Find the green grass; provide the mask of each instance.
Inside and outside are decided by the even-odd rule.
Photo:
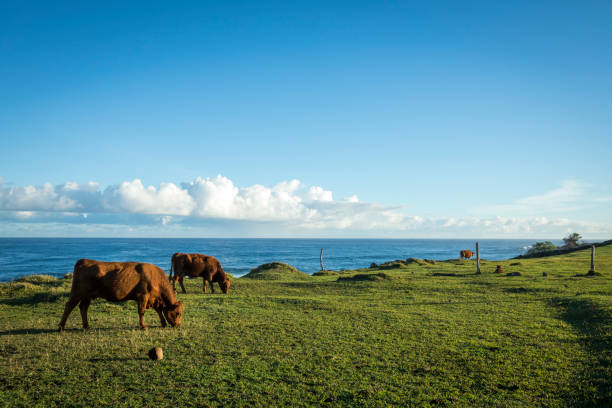
[[[62,334],[56,331],[70,287],[70,277],[59,280],[38,276],[0,285],[0,406],[149,406],[156,407],[219,406],[386,406],[521,407],[612,406],[612,246],[597,248],[597,269],[602,275],[587,278],[590,251],[545,258],[482,262],[483,275],[474,275],[475,261],[405,262],[396,268],[370,269],[307,277],[286,268],[272,268],[271,279],[233,279],[229,295],[200,293],[201,279],[187,280],[188,294],[177,295],[184,303],[183,327],[161,329],[155,312],[147,311],[148,331],[139,331],[135,302],[115,303],[94,300],[89,313],[91,330],[83,332],[77,307]],[[157,363],[147,359],[147,351],[154,346],[163,347],[165,359]],[[496,265],[501,265],[506,273],[518,271],[522,276],[493,275]]]

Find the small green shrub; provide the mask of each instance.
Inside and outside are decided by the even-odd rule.
[[[582,236],[578,233],[569,233],[565,238],[564,236],[563,240],[565,244],[564,247],[569,248],[573,248],[578,246],[579,242],[582,238]]]
[[[536,242],[526,253],[526,255],[532,255],[537,253],[549,251],[557,249],[555,245],[551,242],[550,241],[546,241],[544,242]]]

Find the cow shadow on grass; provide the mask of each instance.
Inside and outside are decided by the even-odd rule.
[[[55,333],[59,332],[57,328],[53,329],[47,328],[26,328],[22,329],[19,329],[0,331],[0,336],[17,335],[21,335],[34,334],[32,335],[40,334]],[[72,331],[77,331],[75,330],[69,330]]]
[[[53,333],[61,333],[56,326],[55,328],[26,328],[0,331],[0,336],[21,335],[33,335]],[[123,330],[119,328],[103,327],[86,330],[78,327],[73,328],[67,328],[63,331],[64,333],[98,331]]]
[[[22,297],[18,297],[0,300],[0,304],[11,306],[36,305],[42,303],[53,303],[60,299],[69,297],[67,294],[55,294],[47,292],[39,292],[26,296]]]
[[[0,336],[21,335],[33,335],[55,333],[61,334],[66,333],[89,333],[113,331],[118,332],[134,332],[132,331],[143,332],[138,326],[104,327],[93,327],[89,329],[84,329],[79,326],[65,328],[63,332],[60,332],[57,327],[37,328],[27,328],[15,329],[0,331]],[[168,330],[160,326],[147,326],[147,330]]]
[[[465,277],[479,275],[476,273],[448,273],[440,272],[436,272],[432,274],[432,276],[437,277]]]
[[[126,362],[137,361],[148,360],[148,358],[146,357],[109,357],[105,358],[91,358],[86,360],[93,363],[104,362]]]
[[[555,298],[551,300],[552,305],[559,309],[561,319],[572,325],[581,335],[580,341],[589,352],[593,360],[593,365],[581,374],[580,381],[588,383],[591,387],[585,386],[575,387],[573,394],[568,396],[568,401],[569,406],[598,407],[612,407],[612,355],[610,351],[612,347],[612,314],[595,303],[587,299],[573,298]],[[589,392],[589,388],[595,389],[595,393]]]

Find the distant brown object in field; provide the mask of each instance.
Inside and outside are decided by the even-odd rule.
[[[176,328],[181,325],[182,301],[177,301],[164,272],[158,267],[149,263],[126,262],[104,262],[85,259],[81,259],[75,263],[70,295],[65,307],[65,311],[59,324],[60,331],[64,329],[68,316],[77,304],[79,305],[84,329],[88,329],[87,311],[92,299],[101,298],[112,301],[136,300],[138,304],[138,311],[141,329],[145,329],[144,316],[146,309],[151,308],[155,309],[159,316],[162,326],[166,327],[166,321]]]
[[[495,272],[495,273],[499,273],[498,274],[504,273],[504,271],[502,267],[500,266],[502,265],[497,265]]]
[[[162,348],[158,347],[153,347],[155,348],[150,349],[148,353],[149,358],[152,360],[162,360],[163,358],[163,352]]]
[[[172,283],[173,290],[176,291],[176,281],[178,280],[184,294],[186,291],[183,282],[184,276],[195,277],[203,277],[203,292],[206,293],[206,284],[209,283],[211,288],[212,293],[214,293],[214,288],[213,283],[217,282],[223,293],[227,295],[231,283],[229,278],[222,268],[220,263],[215,257],[194,253],[190,254],[180,253],[176,253],[172,255],[171,263],[171,267],[169,279]]]
[[[373,262],[373,263],[370,264],[370,268],[373,269],[380,267],[377,265],[379,264],[377,264]]]
[[[460,258],[463,259],[468,259],[473,257],[474,255],[474,253],[472,251],[468,250],[461,250],[460,253]]]
[[[430,264],[436,264],[435,260],[431,259],[423,259],[423,262]]]

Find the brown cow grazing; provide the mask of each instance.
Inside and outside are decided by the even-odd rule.
[[[190,254],[180,253],[175,253],[172,257],[170,275],[169,279],[172,283],[172,287],[176,292],[176,281],[178,280],[183,293],[187,293],[183,284],[183,276],[196,277],[202,276],[203,280],[203,292],[206,293],[206,284],[209,283],[211,288],[212,293],[214,293],[214,288],[213,283],[217,282],[223,293],[227,295],[231,283],[229,278],[222,268],[220,263],[215,257],[194,253]]]
[[[138,306],[138,312],[140,320],[140,327],[145,330],[144,315],[146,309],[151,307],[157,311],[162,327],[166,327],[166,319],[173,327],[181,327],[182,301],[177,301],[164,272],[156,266],[148,263],[126,262],[104,262],[85,259],[81,259],[75,264],[70,295],[62,318],[59,324],[60,331],[64,329],[68,316],[77,304],[79,304],[84,329],[88,329],[87,311],[91,300],[99,297],[111,301],[137,300]]]
[[[460,258],[463,259],[468,259],[473,257],[474,255],[474,253],[472,251],[468,250],[461,250],[460,253]]]

